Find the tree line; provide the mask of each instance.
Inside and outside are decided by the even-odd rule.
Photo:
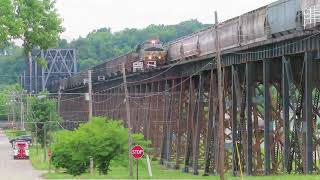
[[[100,63],[106,60],[123,54],[135,48],[136,45],[151,38],[157,38],[165,43],[207,27],[208,25],[202,23],[196,20],[188,20],[175,25],[150,25],[144,29],[129,28],[116,32],[112,32],[110,28],[102,28],[91,32],[85,37],[80,37],[68,43],[65,39],[60,39],[56,45],[50,46],[56,48],[72,48],[76,50],[79,69],[84,70]],[[19,83],[19,76],[26,68],[25,64],[27,57],[24,51],[23,47],[14,46],[10,56],[0,56],[0,88],[8,84]]]
[[[149,39],[156,38],[160,40],[165,43],[186,35],[187,35],[204,28],[209,26],[198,21],[193,19],[194,20],[188,20],[175,25],[149,25],[148,27],[141,29],[131,28],[127,28],[121,31],[115,32],[113,33],[110,28],[102,28],[91,32],[85,37],[79,37],[78,39],[74,40],[69,43],[65,40],[61,40],[59,44],[59,48],[72,48],[76,49],[77,56],[79,64],[81,70],[83,70],[100,63],[111,58],[124,54],[133,49],[139,44]]]

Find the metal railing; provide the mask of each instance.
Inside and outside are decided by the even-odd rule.
[[[315,27],[320,24],[320,5],[315,5],[308,8],[303,11],[303,23],[304,29],[307,29]]]

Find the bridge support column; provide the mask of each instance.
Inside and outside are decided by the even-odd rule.
[[[181,78],[180,83],[179,101],[178,104],[178,112],[177,125],[176,123],[177,128],[176,132],[177,136],[176,141],[176,158],[175,169],[179,169],[180,165],[179,166],[180,161],[180,157],[181,135],[182,134],[181,131],[183,130],[181,130],[183,114],[183,107],[184,101],[183,103],[185,88],[184,90],[184,85],[183,78]]]
[[[154,119],[152,118],[154,113],[156,112],[152,111],[153,106],[154,108],[153,103],[153,97],[151,96],[149,95],[154,92],[155,89],[154,84],[155,83],[151,83],[151,86],[149,92],[148,90],[148,95],[150,96],[149,99],[149,103],[148,105],[149,107],[147,111],[148,115],[147,116],[147,125],[148,123],[147,130],[147,138],[148,140],[152,139],[150,138],[150,134],[152,122]]]
[[[252,159],[253,153],[252,149],[253,139],[253,134],[252,115],[252,106],[253,108],[252,102],[253,82],[253,63],[247,63],[246,66],[246,85],[247,91],[246,98],[247,110],[246,108],[247,114],[247,149],[246,170],[246,174],[248,175],[252,175]]]
[[[238,132],[237,126],[238,128],[237,109],[237,98],[236,93],[235,78],[236,74],[235,71],[235,67],[234,65],[230,68],[232,68],[232,106],[231,115],[232,121],[231,119],[232,131],[232,139],[233,143],[232,154],[232,172],[235,177],[240,168],[238,165],[239,160],[238,156],[239,152],[238,146],[239,147],[237,143],[238,143],[238,135],[237,130]]]
[[[148,107],[149,108],[143,109],[141,110],[144,111],[145,116],[144,119],[143,128],[143,132],[145,139],[149,139],[149,116],[150,102],[151,98],[150,97],[146,97],[148,96],[150,91],[150,87],[149,87],[148,83],[146,83],[146,87],[144,95],[145,96],[144,98],[147,103]],[[152,87],[152,84],[151,85]]]
[[[203,74],[202,74],[199,76],[198,85],[197,102],[195,110],[194,121],[194,126],[195,124],[194,130],[194,134],[193,153],[193,173],[194,175],[198,175],[199,174],[198,169],[199,149],[200,139],[200,131],[201,123],[203,120],[203,96],[204,92],[203,88],[204,84],[204,78],[205,78]]]
[[[207,126],[207,132],[205,148],[205,161],[204,176],[208,176],[210,171],[210,165],[214,166],[215,164],[213,163],[214,155],[214,125],[215,119],[217,112],[217,94],[216,77],[214,73],[213,75],[213,70],[211,70],[210,84],[209,97],[209,110]]]
[[[290,152],[290,146],[289,133],[290,129],[289,114],[289,103],[290,105],[289,96],[289,75],[288,77],[289,72],[288,69],[289,63],[286,57],[284,55],[282,58],[282,99],[283,107],[284,135],[284,167],[285,173],[288,173],[289,160]]]
[[[270,128],[271,116],[270,92],[270,59],[264,59],[263,62],[263,75],[264,95],[264,151],[265,155],[264,164],[264,175],[269,175],[270,173]]]
[[[153,134],[154,139],[153,146],[154,150],[153,151],[153,158],[155,161],[158,157],[159,147],[159,136],[158,138],[159,130],[159,125],[158,121],[160,116],[161,111],[160,113],[160,105],[159,100],[160,86],[160,82],[156,82],[157,89],[156,91],[157,93],[155,101],[156,101],[155,103],[157,111],[154,112],[155,116],[153,124],[154,124],[155,128]]]
[[[145,114],[143,112],[143,108],[142,108],[144,103],[143,92],[143,84],[140,84],[138,90],[138,94],[137,96],[139,97],[135,103],[136,105],[137,110],[136,113],[137,132],[143,134],[143,132],[141,132],[141,130],[143,127],[143,121]]]
[[[168,152],[167,153],[168,140],[168,122],[167,122],[169,118],[168,114],[169,106],[169,95],[167,90],[169,89],[168,80],[165,80],[165,92],[163,96],[164,100],[163,115],[163,138],[161,148],[161,157],[160,164],[164,164],[164,160],[167,160],[168,156],[167,158]]]
[[[185,154],[185,163],[184,172],[189,172],[190,158],[190,157],[192,153],[192,129],[191,123],[193,115],[193,102],[194,90],[194,86],[193,77],[190,77],[189,86],[189,92],[188,105],[188,109],[187,126],[187,138]]]
[[[312,162],[313,156],[313,145],[312,141],[313,129],[313,115],[312,106],[313,108],[312,100],[313,78],[312,80],[313,66],[313,56],[311,52],[306,52],[304,56],[305,70],[304,69],[305,75],[305,87],[304,89],[305,93],[304,116],[306,124],[306,128],[305,126],[306,132],[306,173],[311,174],[313,170],[313,160]]]
[[[173,79],[171,82],[171,92],[170,96],[168,91],[169,98],[168,102],[167,117],[167,136],[167,154],[166,158],[167,162],[170,162],[171,158],[172,148],[172,124],[173,118],[172,113],[174,106],[174,97],[175,87],[174,89],[175,84],[175,80]],[[168,89],[169,91],[169,86]]]

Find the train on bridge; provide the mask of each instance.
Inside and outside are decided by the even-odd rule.
[[[247,46],[251,44],[277,38],[281,36],[312,29],[320,23],[320,4],[319,0],[280,0],[265,6],[254,10],[216,25],[211,26],[198,32],[194,33],[165,44],[156,39],[147,41],[139,45],[131,52],[115,58],[107,60],[101,64],[92,68],[93,74],[93,81],[103,81],[110,77],[121,74],[121,65],[125,64],[126,72],[131,73],[153,70],[179,61],[187,61],[196,57],[201,57],[216,53],[217,45],[221,48],[222,52],[233,48]],[[82,85],[86,74],[82,73],[68,79],[63,82],[65,88],[71,84],[72,87]],[[219,33],[219,45],[217,42],[216,33]]]
[[[64,121],[66,128],[73,129],[80,123],[85,122],[92,116],[99,116],[128,121],[127,111],[124,101],[125,97],[121,67],[124,63],[127,73],[127,86],[132,127],[133,132],[142,134],[152,142],[152,156],[166,166],[172,168],[183,168],[184,172],[199,174],[199,168],[206,175],[218,173],[219,167],[219,142],[218,135],[220,119],[217,115],[219,111],[217,83],[218,75],[215,62],[217,49],[221,49],[223,93],[224,117],[223,123],[225,148],[225,169],[231,170],[233,175],[238,175],[244,172],[248,175],[295,173],[320,173],[320,143],[319,134],[320,102],[320,0],[280,0],[273,3],[165,44],[158,39],[151,39],[137,46],[133,51],[105,62],[86,71],[74,75],[61,81],[58,88],[48,90],[58,92],[58,110]],[[90,73],[93,83],[87,83]]]

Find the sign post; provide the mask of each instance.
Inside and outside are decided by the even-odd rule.
[[[143,157],[144,153],[144,149],[139,145],[135,145],[131,150],[132,151],[130,151],[133,158],[136,159],[136,163],[137,167],[136,166],[137,172],[137,180],[138,180],[138,160]]]
[[[52,154],[51,149],[48,150],[49,164],[49,172],[51,172],[51,160]]]

